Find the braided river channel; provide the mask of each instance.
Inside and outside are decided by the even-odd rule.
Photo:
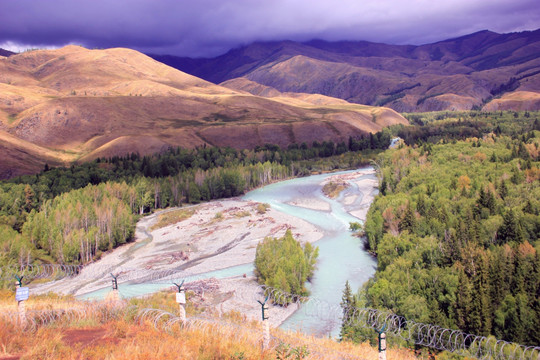
[[[275,183],[247,193],[244,199],[267,203],[277,210],[303,219],[313,224],[323,232],[323,237],[313,244],[319,247],[319,257],[314,275],[307,287],[310,292],[310,296],[316,300],[303,306],[280,326],[286,329],[299,329],[304,332],[321,335],[328,334],[335,336],[339,333],[339,305],[346,280],[348,280],[354,292],[374,275],[377,261],[363,248],[363,240],[354,236],[349,229],[349,222],[363,222],[349,213],[370,205],[362,201],[365,195],[356,182],[365,179],[376,180],[376,175],[370,172],[357,178],[335,199],[330,199],[323,194],[321,184],[327,177],[342,174],[348,174],[359,171],[372,170],[372,167],[357,170],[317,175]],[[313,199],[329,204],[328,209],[318,210],[292,205]],[[370,192],[377,193],[376,189],[368,186]]]
[[[312,224],[322,232],[323,236],[312,245],[319,247],[319,255],[314,275],[307,285],[311,300],[304,304],[281,324],[283,329],[299,330],[308,334],[337,336],[339,334],[341,311],[339,306],[346,280],[355,292],[375,274],[376,260],[364,248],[362,239],[355,236],[349,229],[350,222],[362,222],[373,197],[377,193],[376,176],[372,167],[366,167],[361,169],[316,175],[279,182],[249,192],[243,196],[242,200],[253,201],[270,204],[273,209],[302,219]],[[196,278],[222,278],[238,277],[244,274],[253,275],[253,262],[198,274]],[[124,297],[138,296],[157,291],[171,285],[144,283],[128,284],[120,285],[119,292]],[[346,181],[349,185],[334,200],[322,194],[323,183],[331,177]],[[83,299],[103,298],[110,290],[109,287],[78,296]],[[133,248],[134,250],[145,246],[148,242],[142,242]],[[186,282],[193,280],[187,277]]]

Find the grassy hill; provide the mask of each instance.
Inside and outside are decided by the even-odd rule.
[[[170,56],[153,56],[158,60],[199,77],[218,83],[237,78],[245,78],[263,85],[272,87],[281,92],[316,93],[339,98],[356,103],[371,105],[384,105],[401,112],[435,111],[442,110],[468,110],[482,107],[493,99],[515,91],[540,92],[540,30],[517,33],[499,34],[487,30],[457,38],[420,46],[379,44],[362,41],[349,41],[329,42],[318,40],[301,43],[290,41],[260,42],[247,45],[212,59],[189,59]],[[536,102],[517,100],[506,104],[503,108],[518,110],[534,110],[539,108]]]
[[[330,140],[346,141],[349,137],[376,131],[387,125],[408,122],[393,110],[355,105],[338,100],[318,101],[301,101],[296,97],[287,100],[285,95],[277,99],[262,97],[216,85],[167,66],[133,50],[123,49],[90,50],[75,46],[68,46],[61,49],[32,51],[0,59],[0,146],[9,156],[0,160],[0,178],[38,171],[46,162],[55,165],[133,152],[144,154],[155,153],[172,146],[192,147],[205,145],[230,146],[237,148],[250,148],[267,143],[274,143],[283,146],[294,143]]]

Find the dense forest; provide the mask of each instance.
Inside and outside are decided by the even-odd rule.
[[[540,343],[540,242],[540,138],[538,114],[520,113],[472,113],[466,114],[415,114],[415,126],[397,130],[408,144],[381,154],[377,160],[380,183],[380,193],[371,206],[364,228],[367,248],[378,256],[377,274],[365,286],[358,299],[351,299],[349,288],[344,293],[344,303],[386,309],[412,320],[453,328],[480,335],[493,335],[498,338],[531,345]],[[341,333],[351,339],[360,333],[345,327]]]
[[[357,167],[370,161],[377,152],[388,147],[391,134],[387,131],[350,139],[348,143],[318,142],[311,144],[292,144],[286,150],[270,144],[251,150],[237,150],[230,148],[203,147],[195,149],[176,148],[154,156],[140,156],[134,153],[128,156],[107,158],[65,168],[50,168],[46,165],[41,173],[12,179],[0,183],[0,265],[13,264],[22,265],[35,262],[86,264],[99,258],[103,252],[130,241],[133,235],[137,217],[155,209],[237,196],[262,185],[292,177],[308,175],[314,172]]]

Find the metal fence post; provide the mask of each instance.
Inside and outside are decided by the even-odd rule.
[[[121,298],[120,297],[118,289],[118,284],[117,280],[118,274],[116,277],[114,274],[110,273],[110,274],[112,277],[113,278],[111,282],[112,282],[112,294],[110,298],[111,300],[116,302],[117,301]]]

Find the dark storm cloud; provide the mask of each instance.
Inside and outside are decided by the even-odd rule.
[[[95,0],[91,1],[61,0],[0,0],[0,46],[60,46],[71,43],[92,47],[129,47],[148,52],[195,56],[212,56],[224,52],[232,47],[258,40],[307,40],[315,38],[330,40],[365,40],[398,44],[420,44],[463,35],[485,29],[500,32],[531,30],[540,27],[540,7],[537,0],[449,0],[445,1],[421,0],[219,0]]]

